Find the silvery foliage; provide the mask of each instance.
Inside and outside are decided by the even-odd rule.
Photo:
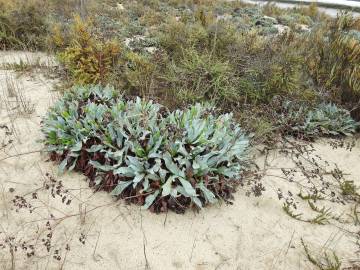
[[[323,103],[312,109],[311,109],[306,106],[302,106],[298,104],[294,104],[291,102],[285,102],[283,106],[285,113],[281,114],[278,121],[280,125],[286,124],[291,130],[311,138],[323,136],[350,136],[355,133],[359,125],[351,116],[348,110],[340,108],[334,104],[328,103],[329,104]]]
[[[148,208],[158,197],[165,196],[177,197],[181,195],[188,197],[199,207],[203,206],[198,196],[205,198],[206,203],[213,203],[217,201],[217,196],[209,189],[209,185],[213,185],[220,182],[230,183],[239,179],[246,160],[249,141],[241,129],[233,120],[231,114],[225,114],[215,117],[211,107],[197,104],[185,110],[179,110],[165,114],[160,112],[164,110],[161,105],[140,99],[126,101],[110,87],[90,86],[88,87],[77,87],[65,94],[48,113],[43,122],[44,143],[47,151],[66,156],[60,165],[60,170],[73,169],[83,147],[90,138],[99,138],[102,143],[85,150],[91,153],[100,152],[104,154],[107,161],[104,165],[94,161],[90,161],[91,165],[97,169],[98,178],[95,184],[101,184],[101,176],[110,171],[126,180],[120,182],[112,192],[113,196],[118,196],[128,187],[136,188],[139,184],[143,193],[149,194],[146,198],[144,208]],[[150,185],[152,181],[160,181],[160,188],[154,190]]]
[[[335,136],[342,135],[346,136],[350,136],[355,132],[359,125],[350,115],[349,111],[342,109],[338,107],[334,104],[320,104],[317,108],[308,112],[306,116],[305,121],[302,127],[305,134],[310,135],[322,134],[324,135]]]

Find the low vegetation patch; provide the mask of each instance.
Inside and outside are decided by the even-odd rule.
[[[298,138],[309,139],[315,139],[321,137],[328,137],[351,136],[357,131],[359,124],[350,116],[350,112],[331,103],[327,104],[324,103],[319,105],[312,109],[305,105],[288,102],[282,105],[282,110],[274,116],[278,125],[279,125],[285,135],[292,135]]]
[[[196,104],[184,110],[170,111],[158,104],[138,98],[134,100],[125,99],[110,87],[104,88],[98,86],[77,87],[66,93],[49,112],[43,121],[44,142],[52,160],[60,162],[60,171],[65,169],[81,171],[89,178],[91,186],[108,191],[113,195],[142,206],[158,213],[170,209],[180,213],[190,206],[202,207],[210,203],[215,203],[218,199],[229,200],[234,189],[241,181],[241,175],[246,167],[247,159],[248,138],[240,127],[233,120],[231,114],[216,115],[213,108]]]

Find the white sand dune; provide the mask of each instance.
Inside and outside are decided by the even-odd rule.
[[[8,247],[0,250],[0,269],[11,269],[12,265],[17,269],[61,269],[78,270],[117,269],[243,269],[315,269],[306,256],[300,241],[302,237],[316,256],[330,250],[335,251],[345,266],[351,261],[359,261],[358,247],[353,233],[359,230],[352,224],[340,224],[335,222],[325,225],[312,224],[295,220],[286,215],[282,209],[282,204],[277,197],[277,189],[297,191],[294,185],[280,178],[282,174],[281,168],[294,167],[293,161],[276,151],[271,152],[267,159],[267,170],[263,182],[267,189],[263,196],[255,198],[246,196],[241,188],[236,192],[233,206],[223,204],[209,207],[197,213],[189,211],[183,216],[172,213],[156,215],[132,205],[126,205],[121,201],[116,202],[105,192],[94,193],[88,186],[85,178],[77,173],[58,175],[56,165],[46,161],[47,157],[37,152],[42,146],[36,141],[41,138],[40,124],[41,118],[57,96],[53,89],[55,82],[36,74],[19,76],[11,71],[0,70],[0,90],[4,90],[7,78],[11,77],[24,86],[24,94],[35,105],[35,111],[29,115],[18,115],[11,120],[8,116],[12,112],[1,107],[0,125],[14,126],[17,134],[9,135],[15,141],[0,150],[0,229],[0,244],[8,236],[15,236],[14,242],[29,242],[36,248],[35,256],[28,258],[21,248],[11,256]],[[315,143],[316,153],[331,163],[335,162],[344,172],[349,173],[348,178],[356,181],[360,186],[360,146],[359,141],[351,152],[344,149],[332,149],[327,141]],[[43,188],[50,183],[45,173],[54,175],[57,187],[60,180],[68,192],[65,202],[71,197],[71,204],[62,203],[60,195],[51,196],[51,191]],[[11,201],[15,195],[22,195],[32,204],[33,212],[23,207],[18,212]],[[256,163],[263,169],[265,157],[254,150]],[[52,231],[50,254],[46,251],[43,240]],[[347,206],[332,204],[332,210],[340,214]],[[314,215],[307,207],[300,210],[306,215]],[[59,250],[60,260],[53,259],[55,250]],[[13,59],[13,54],[7,54],[8,59]],[[32,151],[36,153],[20,155]],[[32,198],[35,191],[37,199]],[[48,230],[47,221],[52,229]],[[80,242],[85,238],[85,245]],[[6,134],[0,133],[4,139]]]

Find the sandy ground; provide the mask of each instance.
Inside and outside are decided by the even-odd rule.
[[[38,141],[41,137],[40,122],[47,109],[56,99],[58,95],[53,89],[55,82],[44,78],[38,73],[19,76],[12,71],[0,70],[0,88],[2,96],[0,125],[15,129],[17,133],[9,134],[0,128],[0,269],[67,269],[71,270],[120,269],[240,269],[317,269],[307,260],[301,241],[302,237],[316,257],[327,251],[335,251],[345,266],[359,260],[358,248],[354,234],[360,230],[352,223],[344,224],[333,221],[326,225],[313,224],[296,220],[288,216],[282,209],[282,202],[278,200],[277,190],[299,192],[299,185],[283,180],[281,168],[293,168],[295,163],[277,151],[271,151],[267,157],[254,150],[256,163],[266,175],[262,180],[266,190],[262,197],[246,196],[243,188],[237,191],[233,205],[216,205],[195,213],[189,210],[184,216],[171,213],[158,215],[142,210],[137,206],[117,202],[104,192],[94,193],[88,188],[85,177],[75,173],[59,175],[55,165],[46,161],[46,156],[38,152],[28,153],[42,149]],[[346,178],[356,181],[360,186],[360,143],[358,142],[351,152],[341,148],[333,150],[326,140],[315,144],[316,153],[329,162],[329,167],[334,167],[334,162],[347,174]],[[5,106],[6,88],[10,76],[22,86],[23,94],[34,106],[34,112],[20,115],[16,106]],[[333,204],[329,205],[336,214],[349,210],[350,205]],[[315,214],[308,208],[300,206],[299,211],[310,216]],[[12,202],[16,195],[25,199],[17,199],[22,208]],[[6,62],[18,58],[8,53]],[[295,181],[302,182],[303,175],[296,174]],[[54,177],[53,182],[46,176],[47,172]],[[26,256],[34,249],[35,255]],[[55,190],[52,197],[52,183]],[[48,244],[50,251],[45,250]]]

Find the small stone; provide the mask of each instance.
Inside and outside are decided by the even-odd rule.
[[[125,10],[124,6],[122,4],[118,3],[117,4],[116,9],[120,11],[121,11]]]

